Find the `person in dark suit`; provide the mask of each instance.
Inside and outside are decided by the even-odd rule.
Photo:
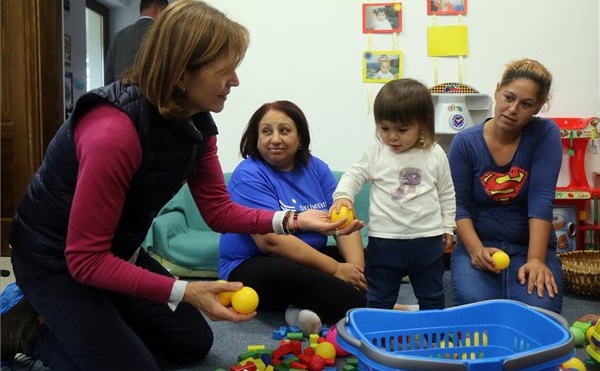
[[[158,15],[168,4],[168,0],[140,0],[140,18],[134,23],[122,29],[116,34],[109,47],[105,63],[105,84],[107,85],[121,78],[123,72],[132,67],[136,55],[142,40],[153,21]]]

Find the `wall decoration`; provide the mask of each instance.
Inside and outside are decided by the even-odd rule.
[[[467,12],[467,0],[429,0],[427,3],[427,15],[465,15]]]
[[[388,81],[402,77],[402,52],[397,50],[395,51],[387,50],[389,51],[368,51],[363,54],[363,82],[375,82],[384,83]]]
[[[70,35],[65,34],[64,37],[64,66],[66,67],[70,67],[71,65],[71,50],[72,52],[71,45],[71,39]]]
[[[429,26],[427,30],[428,44],[428,56],[433,57],[464,56],[468,54],[468,41],[467,32],[468,30],[466,25],[450,25],[446,26]]]
[[[69,71],[65,71],[64,87],[65,109],[65,118],[68,118],[73,111],[74,107],[74,103],[73,80],[73,73]]]
[[[362,7],[363,12],[362,16],[363,22],[363,33],[377,33],[381,34],[390,33],[397,33],[402,31],[402,5],[399,1],[393,3],[365,3]]]

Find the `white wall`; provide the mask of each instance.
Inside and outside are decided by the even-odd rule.
[[[313,154],[326,160],[334,169],[345,170],[356,160],[365,147],[374,141],[374,125],[369,107],[381,84],[366,84],[362,82],[362,53],[371,44],[374,50],[392,49],[392,35],[362,35],[362,4],[368,1],[348,0],[325,1],[307,0],[297,2],[274,0],[235,1],[229,0],[208,0],[208,2],[248,28],[251,34],[251,45],[238,73],[242,84],[233,90],[222,113],[215,115],[220,131],[219,141],[221,160],[225,171],[232,171],[240,160],[238,150],[241,133],[251,114],[264,102],[280,99],[288,99],[298,104],[307,115],[311,128]],[[552,0],[507,0],[501,1],[469,0],[467,15],[461,19],[469,27],[469,55],[463,61],[463,82],[487,94],[491,94],[506,64],[513,59],[531,57],[541,60],[554,75],[553,98],[549,110],[541,115],[555,117],[579,117],[600,116],[600,9],[598,0],[579,0],[575,2]],[[427,57],[426,27],[433,21],[426,13],[426,0],[404,0],[403,5],[403,32],[398,35],[397,42],[404,55],[404,76],[417,78],[429,86],[434,85],[433,60]],[[456,82],[459,78],[457,58],[439,58],[439,82]],[[113,26],[112,33],[138,18],[138,2],[134,0],[129,6],[111,14],[111,20],[122,22]],[[588,179],[593,170],[600,171],[600,155],[588,156]],[[437,24],[456,24],[458,16],[438,17]]]

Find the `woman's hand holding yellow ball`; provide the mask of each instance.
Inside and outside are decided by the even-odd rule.
[[[500,250],[493,253],[492,258],[494,262],[494,267],[499,270],[501,270],[505,269],[509,266],[510,262],[510,257],[503,251]]]

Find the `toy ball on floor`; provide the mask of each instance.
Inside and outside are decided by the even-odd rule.
[[[336,340],[337,334],[337,330],[335,325],[333,325],[327,332],[326,336],[326,340],[331,343],[334,347],[337,355],[342,357],[350,355],[350,353],[345,350],[341,347],[339,345]]]
[[[323,341],[318,344],[315,350],[315,354],[320,356],[325,359],[335,359],[336,357],[336,351],[335,346],[331,343],[327,341]]]
[[[561,370],[569,370],[582,371],[586,371],[586,367],[584,363],[576,357],[572,357],[572,358],[563,363],[560,367]]]

